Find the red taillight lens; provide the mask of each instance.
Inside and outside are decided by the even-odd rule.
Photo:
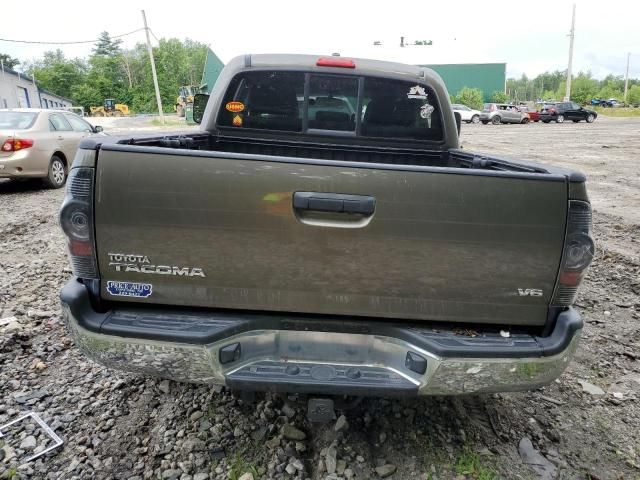
[[[550,110],[551,113],[555,113],[556,111],[557,110],[553,108],[551,109]]]
[[[557,284],[552,303],[558,306],[570,306],[574,302],[578,287],[594,257],[595,247],[591,234],[592,217],[591,208],[587,202],[571,200],[569,206],[566,237],[562,261]]]
[[[316,64],[318,66],[327,67],[350,68],[355,68],[356,66],[354,61],[350,59],[343,58],[337,57],[322,57],[324,58],[319,58]]]
[[[69,251],[73,272],[77,277],[85,279],[97,279],[98,277],[95,249],[93,211],[93,200],[94,168],[81,167],[71,169],[67,182],[67,191],[59,215],[60,225],[67,238]]]
[[[5,141],[0,149],[5,152],[13,152],[32,147],[34,143],[34,141],[30,139],[9,138]]]

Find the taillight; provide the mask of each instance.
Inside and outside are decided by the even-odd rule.
[[[569,306],[573,304],[576,296],[578,287],[594,257],[595,247],[591,236],[592,216],[590,204],[582,201],[570,200],[569,207],[566,237],[561,266],[552,304],[556,306]]]
[[[0,149],[5,152],[13,152],[21,150],[32,147],[34,145],[34,141],[31,139],[10,138],[5,141]]]
[[[552,108],[550,110],[551,113],[555,113],[556,111],[556,109]]]
[[[93,203],[94,168],[80,167],[71,169],[68,177],[66,194],[59,215],[60,225],[67,238],[68,246],[73,272],[77,277],[85,279],[98,279],[94,236]]]
[[[356,66],[354,61],[350,59],[343,58],[337,57],[324,57],[318,59],[316,65],[326,67],[351,68],[355,68]]]

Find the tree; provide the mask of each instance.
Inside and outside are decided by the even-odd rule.
[[[18,65],[21,63],[18,59],[12,57],[7,54],[0,54],[0,60],[1,60],[4,67],[4,68],[13,69]]]
[[[627,103],[634,104],[634,105],[640,103],[640,85],[636,84],[631,86],[628,90],[628,92]]]
[[[31,64],[27,64],[26,73],[34,77],[40,86],[57,94],[66,97],[72,97],[72,88],[76,85],[80,84],[84,81],[86,74],[86,65],[81,59],[66,59],[61,49],[45,52],[43,58]]]
[[[490,101],[496,103],[505,103],[509,101],[509,96],[505,93],[501,91],[494,91],[490,97]]]
[[[460,103],[474,109],[481,109],[483,104],[483,93],[480,89],[474,88],[465,87],[461,89],[455,97],[456,103]]]
[[[576,78],[572,79],[571,100],[572,100],[580,104],[586,104],[590,103],[590,100],[596,96],[599,88],[598,81],[592,78],[590,72],[585,72],[587,73],[580,72]]]
[[[121,52],[120,45],[122,44],[122,40],[120,39],[113,40],[107,31],[101,32],[93,50],[92,50],[94,55],[109,56],[115,56]]]

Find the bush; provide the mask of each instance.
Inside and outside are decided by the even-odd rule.
[[[481,109],[483,104],[483,93],[480,89],[474,88],[464,87],[455,97],[456,102],[467,106],[474,109]]]
[[[506,93],[499,91],[494,91],[490,97],[490,101],[496,103],[506,103],[509,101],[509,97]]]
[[[640,103],[640,85],[633,85],[628,89],[627,103],[631,104],[635,104]]]

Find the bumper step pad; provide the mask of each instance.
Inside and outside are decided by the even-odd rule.
[[[282,361],[270,361],[266,360],[252,363],[230,373],[226,375],[226,382],[229,387],[241,390],[265,390],[295,392],[305,393],[322,391],[328,394],[356,394],[361,395],[365,392],[370,395],[391,395],[395,392],[399,395],[406,395],[417,394],[418,388],[417,384],[387,368],[372,366],[354,366],[320,363],[294,363]]]

